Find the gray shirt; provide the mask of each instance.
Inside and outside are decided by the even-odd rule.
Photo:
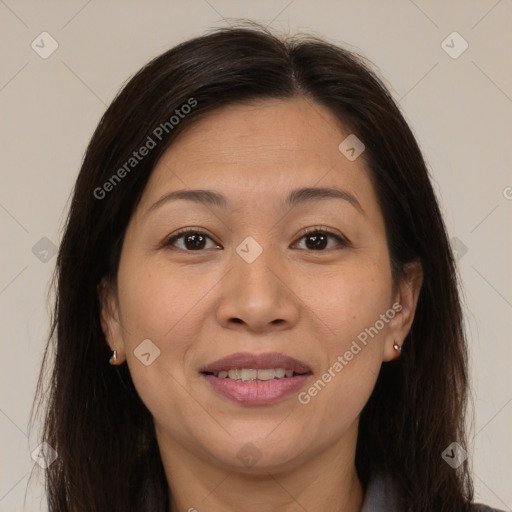
[[[399,505],[397,500],[398,494],[395,486],[391,478],[386,475],[377,475],[371,478],[367,488],[361,512],[406,512]],[[473,504],[473,512],[504,512],[497,509],[490,508],[484,505]]]

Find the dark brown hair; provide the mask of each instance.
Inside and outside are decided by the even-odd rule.
[[[101,328],[97,286],[104,275],[115,282],[124,234],[154,166],[179,133],[206,114],[227,104],[259,98],[289,98],[300,96],[326,107],[366,145],[365,158],[384,215],[394,279],[399,279],[406,263],[420,260],[424,276],[415,318],[399,359],[383,365],[374,390],[361,415],[355,465],[365,487],[373,473],[383,471],[394,477],[404,498],[404,504],[416,512],[466,511],[474,493],[466,462],[454,470],[442,460],[441,453],[453,440],[465,447],[465,415],[468,386],[466,350],[455,266],[441,214],[418,143],[386,88],[360,56],[312,37],[278,38],[262,28],[227,28],[184,42],[148,63],[127,83],[104,114],[90,142],[75,187],[66,226],[56,265],[56,296],[52,325],[38,387],[39,403],[44,403],[45,420],[43,437],[58,453],[58,459],[45,471],[49,512],[109,511],[167,512],[171,500],[156,441],[151,415],[136,393],[127,365],[112,368],[108,363],[110,352]],[[174,126],[166,131],[157,145],[101,199],[93,192],[110,180],[150,135],[192,98],[197,104]],[[46,383],[45,372],[52,374]]]

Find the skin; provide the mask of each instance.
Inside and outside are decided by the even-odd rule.
[[[421,267],[412,264],[399,284],[392,281],[384,222],[363,156],[351,162],[337,148],[348,134],[328,110],[301,97],[287,100],[262,100],[223,107],[187,128],[167,151],[154,169],[125,235],[116,286],[104,280],[100,288],[103,329],[111,349],[118,352],[117,364],[127,363],[138,393],[154,417],[157,438],[172,497],[171,511],[291,511],[355,512],[361,509],[365,493],[354,467],[359,415],[374,387],[381,364],[400,356],[392,344],[402,344],[411,326],[421,284]],[[199,374],[199,367],[236,352],[279,352],[306,362],[313,372],[302,390],[306,390],[342,355],[361,332],[375,323],[396,302],[403,308],[307,405],[299,403],[296,392],[269,405],[243,405],[217,394]],[[361,205],[362,213],[347,200],[321,199],[288,208],[281,203],[291,190],[302,187],[335,187],[350,192]],[[227,209],[180,199],[149,208],[169,191],[206,188],[224,194],[231,205]],[[210,237],[202,250],[187,250],[183,237],[168,247],[163,242],[182,228],[198,228]],[[318,251],[303,231],[320,225],[350,240],[347,246],[329,236],[328,245]],[[161,354],[149,367],[142,364],[133,352],[144,339],[151,339]],[[249,235],[264,249],[254,262],[248,263],[234,250]],[[236,455],[248,442],[256,447],[259,458],[250,468]]]

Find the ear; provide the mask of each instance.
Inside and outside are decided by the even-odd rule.
[[[116,361],[111,363],[117,365],[122,364],[125,360],[125,350],[119,312],[119,307],[115,285],[104,276],[97,287],[100,310],[100,317],[102,330],[105,336],[106,341],[112,351],[116,350],[117,354]]]
[[[396,350],[392,347],[396,344],[402,346],[406,337],[409,332],[412,325],[423,280],[423,273],[421,264],[418,260],[407,264],[404,268],[403,274],[398,284],[391,309],[396,312],[395,316],[390,320],[385,343],[385,347],[383,361],[390,361],[400,356],[400,350]]]

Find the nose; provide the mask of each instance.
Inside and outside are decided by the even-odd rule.
[[[268,331],[291,329],[297,323],[300,313],[300,300],[293,291],[293,284],[291,276],[285,265],[281,264],[269,254],[270,250],[264,250],[258,258],[251,263],[245,262],[237,253],[233,255],[231,269],[222,281],[221,298],[217,311],[218,322],[225,328],[261,333]]]

